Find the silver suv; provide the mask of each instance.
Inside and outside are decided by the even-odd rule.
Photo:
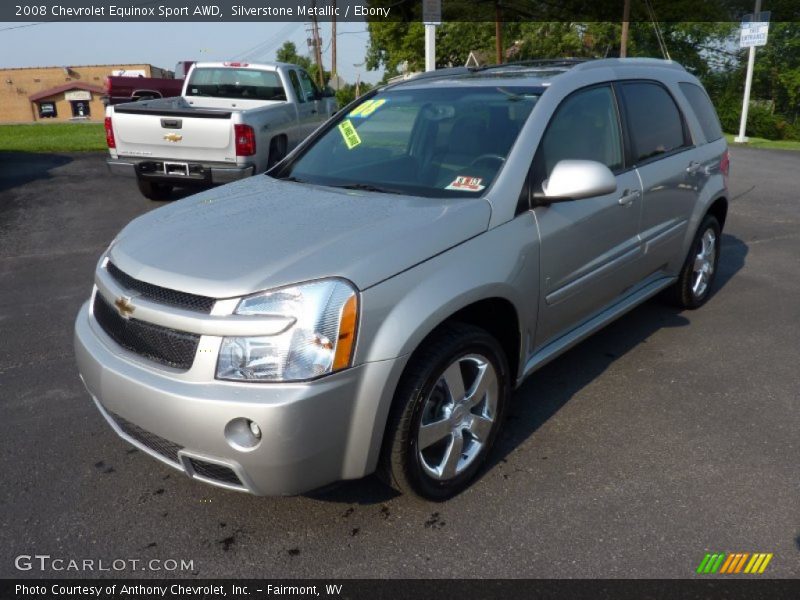
[[[550,61],[438,72],[381,88],[342,110],[267,174],[195,195],[141,216],[124,228],[98,262],[92,296],[77,316],[75,346],[82,379],[103,416],[120,436],[155,458],[203,482],[256,494],[296,494],[377,471],[392,487],[430,499],[444,499],[464,489],[479,471],[497,436],[512,390],[541,366],[636,305],[663,290],[682,308],[697,308],[709,298],[720,254],[720,237],[727,213],[729,152],[714,110],[698,80],[675,63],[653,60]]]

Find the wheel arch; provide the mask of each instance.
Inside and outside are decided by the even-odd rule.
[[[720,196],[713,201],[706,212],[706,214],[711,214],[716,218],[720,225],[720,229],[723,231],[728,212],[728,200],[725,196]]]

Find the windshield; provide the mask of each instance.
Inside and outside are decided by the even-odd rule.
[[[428,87],[421,89],[399,89],[382,92],[356,106],[276,176],[283,178],[323,185],[434,197],[480,195],[493,181],[542,90],[517,87],[477,87]]]
[[[276,100],[286,100],[286,94],[277,72],[252,69],[241,69],[225,67],[217,68],[197,68],[192,72],[186,94],[188,96],[197,96],[238,99]]]

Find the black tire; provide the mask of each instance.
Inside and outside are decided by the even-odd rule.
[[[721,230],[718,220],[712,215],[706,215],[699,226],[677,281],[665,291],[667,299],[674,305],[682,309],[696,309],[703,305],[710,296],[718,268],[721,244]],[[713,257],[705,261],[711,266],[704,285],[698,286],[698,271],[696,263],[703,252],[704,243],[707,248],[713,247]],[[707,234],[713,235],[713,244],[708,243]]]
[[[271,168],[279,162],[286,156],[287,150],[287,139],[283,136],[278,136],[270,141],[267,170]]]
[[[156,182],[137,178],[138,187],[143,196],[151,200],[157,201],[161,201],[170,199],[173,190],[173,186],[169,184]]]
[[[387,425],[378,473],[379,477],[398,491],[437,501],[444,500],[464,490],[476,476],[490,451],[500,429],[511,386],[507,357],[497,340],[482,329],[471,325],[456,323],[442,326],[414,353],[398,385]],[[436,421],[454,429],[448,436],[419,450],[420,429],[424,418],[429,419],[438,394],[448,406],[455,407],[449,387],[444,381],[445,373],[456,364],[457,373],[465,375],[460,380],[466,392],[461,406],[450,410],[445,420],[439,415]],[[452,477],[432,477],[426,452],[438,453],[442,449],[441,467],[444,474],[456,437],[460,437],[465,445],[459,446]],[[488,392],[473,406],[470,402],[470,391],[477,387],[477,373],[488,373],[484,380],[491,386],[491,374],[495,375],[497,387],[487,387]],[[482,427],[482,441],[465,424],[480,417],[485,427],[491,413],[493,417],[489,430]],[[481,370],[479,358],[494,370]],[[494,390],[496,397],[492,410],[490,396]],[[469,376],[473,364],[476,377],[473,381]],[[457,471],[463,459],[462,471]]]

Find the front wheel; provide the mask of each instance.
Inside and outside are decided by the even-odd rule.
[[[699,308],[708,300],[716,274],[720,255],[721,237],[721,230],[718,220],[712,215],[706,215],[697,231],[689,252],[676,283],[668,291],[671,302],[680,308],[687,309]]]
[[[464,490],[476,475],[489,452],[499,431],[510,389],[509,371],[506,357],[498,342],[482,329],[466,324],[445,325],[413,356],[398,386],[388,424],[379,474],[387,483],[404,493],[411,493],[430,500],[444,500]]]
[[[172,185],[137,178],[138,187],[141,193],[147,198],[155,201],[168,200],[170,197],[173,189]]]

